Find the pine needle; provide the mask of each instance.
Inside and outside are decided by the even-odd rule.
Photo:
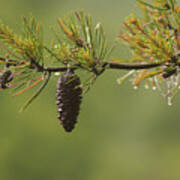
[[[39,79],[31,85],[24,89],[20,91],[13,95],[13,97],[15,97],[22,94],[33,87],[40,83],[42,81],[42,77]]]
[[[48,73],[48,76],[46,80],[34,94],[25,104],[20,110],[20,112],[24,112],[27,107],[34,101],[43,90],[45,88],[49,81],[51,75],[52,74]]]

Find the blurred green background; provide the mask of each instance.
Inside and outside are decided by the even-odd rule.
[[[18,113],[19,107],[23,104],[30,94],[30,92],[15,99],[7,92],[0,92],[0,180],[99,180],[119,179],[126,180],[180,180],[180,123],[179,116],[180,96],[177,96],[173,106],[169,107],[166,102],[158,93],[151,90],[145,90],[142,88],[137,91],[133,90],[132,86],[128,82],[120,86],[116,83],[116,79],[125,72],[114,71],[110,70],[100,77],[89,93],[84,98],[78,124],[72,134],[65,133],[56,117],[57,113],[55,102],[55,95],[56,83],[55,79],[50,83],[48,87],[26,112],[22,114]],[[69,11],[83,8],[87,12],[92,14],[97,21],[101,21],[105,28],[106,33],[111,43],[120,30],[120,25],[125,17],[135,8],[135,0],[69,0],[0,0],[0,19],[18,32],[21,25],[22,16],[32,14],[44,25],[45,33],[47,40],[51,37],[50,32],[50,27],[56,23],[56,19]],[[115,56],[124,57],[129,56],[129,51],[120,44],[120,48],[116,50]]]

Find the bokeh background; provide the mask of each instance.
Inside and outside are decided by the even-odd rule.
[[[7,92],[0,92],[0,180],[103,180],[115,179],[130,180],[180,180],[180,113],[179,109],[180,105],[180,96],[177,96],[172,108],[168,106],[166,101],[156,92],[142,88],[136,92],[128,82],[121,85],[116,84],[116,79],[121,76],[124,72],[110,70],[100,77],[89,93],[84,98],[78,124],[73,133],[69,134],[65,133],[58,121],[56,112],[55,97],[56,79],[50,83],[48,87],[26,112],[22,114],[17,113],[20,107],[31,93],[27,93],[15,99]],[[125,17],[131,13],[135,7],[135,0],[44,0],[0,0],[0,19],[18,32],[21,26],[23,15],[29,15],[31,12],[44,26],[45,32],[45,36],[48,41],[51,36],[50,29],[56,22],[57,18],[70,11],[84,8],[86,12],[93,14],[95,20],[102,22],[110,42],[113,42],[120,29],[120,25]],[[115,52],[114,56],[124,58],[129,56],[130,54],[126,47],[119,45]]]

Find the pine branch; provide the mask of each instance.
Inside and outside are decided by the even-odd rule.
[[[137,70],[146,69],[150,69],[164,65],[161,63],[155,63],[139,64],[128,64],[112,63],[108,63],[108,67],[112,69],[117,69],[124,70],[122,69],[129,70]]]
[[[110,46],[101,23],[95,23],[90,15],[86,15],[83,10],[68,15],[64,18],[58,18],[58,24],[62,33],[55,32],[55,39],[48,44],[43,41],[43,32],[40,24],[36,22],[35,17],[23,18],[24,26],[22,35],[18,35],[2,23],[0,23],[0,48],[7,52],[6,56],[0,54],[0,86],[2,90],[7,89],[15,89],[20,91],[14,95],[20,95],[39,84],[44,76],[46,79],[42,85],[26,103],[21,110],[26,109],[44,89],[48,83],[53,73],[61,75],[60,82],[63,81],[63,88],[74,88],[74,80],[66,76],[69,74],[79,79],[77,84],[80,84],[80,78],[75,75],[76,71],[84,72],[88,78],[81,78],[86,82],[82,82],[79,88],[78,93],[87,92],[99,76],[102,76],[105,71],[112,70],[128,70],[127,74],[118,79],[119,84],[131,76],[132,85],[136,88],[144,83],[147,88],[147,83],[151,82],[153,90],[160,87],[163,83],[167,85],[166,92],[159,92],[168,98],[168,105],[172,105],[171,101],[177,93],[180,83],[180,10],[175,0],[166,0],[154,1],[153,5],[143,0],[137,0],[140,9],[142,10],[144,17],[140,18],[132,14],[124,21],[118,38],[126,43],[131,49],[133,53],[132,59],[122,60],[112,60],[114,45]],[[58,106],[60,113],[64,110],[61,103]],[[77,104],[80,104],[81,97],[79,96]],[[67,95],[67,105],[73,98],[69,100]],[[63,94],[60,87],[58,93]],[[72,82],[65,82],[69,78]],[[54,67],[48,66],[53,63]],[[79,105],[75,110],[78,112]],[[59,97],[58,102],[63,98]],[[64,92],[69,93],[69,91]]]

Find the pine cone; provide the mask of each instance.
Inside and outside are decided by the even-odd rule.
[[[6,71],[2,74],[0,76],[0,88],[4,89],[8,88],[8,87],[7,83],[11,82],[13,79],[13,73],[9,70]]]
[[[72,70],[68,70],[66,73],[62,74],[58,81],[57,86],[57,98],[58,114],[59,112],[58,118],[60,119],[61,123],[64,128],[66,132],[70,132],[74,129],[75,125],[77,122],[77,117],[79,113],[82,96],[82,90],[80,86],[81,82],[80,83],[80,79],[77,75],[76,76]]]

